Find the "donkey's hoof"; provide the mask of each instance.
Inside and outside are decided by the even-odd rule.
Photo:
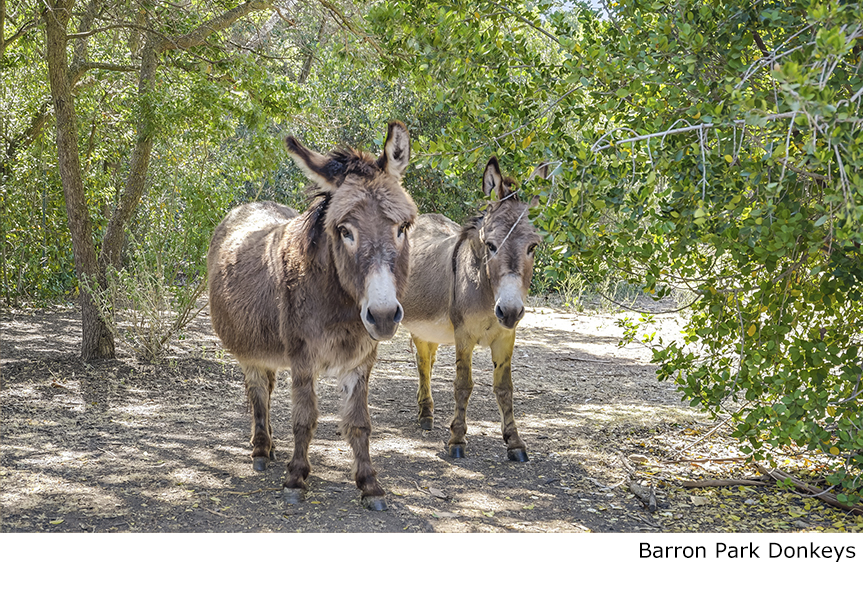
[[[305,494],[303,489],[299,488],[284,488],[282,495],[283,501],[287,504],[293,504],[291,505],[299,504],[303,502],[305,498]]]
[[[269,460],[268,456],[257,456],[253,458],[253,467],[255,471],[262,472],[266,470]]]
[[[269,453],[269,459],[273,461],[277,460],[276,459],[276,457],[274,449],[271,449]]]
[[[374,511],[383,511],[388,510],[387,503],[384,496],[366,496],[361,499],[363,506],[368,509]]]
[[[510,461],[519,462],[528,462],[529,460],[525,449],[519,448],[516,448],[507,450],[507,457]]]
[[[465,446],[462,444],[457,444],[449,446],[448,453],[450,457],[455,458],[465,458]]]
[[[433,417],[419,417],[419,425],[422,430],[429,431],[433,429]]]

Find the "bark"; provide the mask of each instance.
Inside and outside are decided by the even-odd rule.
[[[119,269],[122,249],[125,236],[125,227],[140,202],[144,189],[153,143],[153,126],[148,117],[149,112],[146,108],[142,111],[142,116],[137,126],[138,136],[130,158],[129,173],[122,193],[106,228],[99,260],[102,272],[109,266]],[[139,81],[139,102],[152,102],[152,93],[154,89],[158,60],[153,43],[147,41],[142,51],[142,63]]]
[[[67,53],[67,28],[73,2],[61,0],[50,0],[45,17],[47,47],[46,51],[52,99],[54,107],[59,171],[63,188],[68,220],[73,243],[73,253],[79,282],[96,277],[98,273],[98,263],[92,236],[92,226],[86,202],[79,158],[75,111],[69,76]],[[82,312],[82,338],[81,356],[85,360],[114,357],[114,341],[91,296],[82,285],[80,289],[80,300]]]
[[[301,72],[298,78],[298,83],[305,84],[310,74],[315,55],[315,51],[319,48],[322,43],[324,34],[325,24],[326,23],[325,19],[321,19],[321,20],[315,46],[308,49]]]
[[[6,0],[0,0],[0,58],[1,60],[5,52],[6,45],[5,36],[6,6]]]

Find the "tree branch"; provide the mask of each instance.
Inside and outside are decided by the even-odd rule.
[[[488,2],[504,11],[535,30],[549,38],[560,46],[562,45],[559,39],[549,32],[534,24],[524,17],[514,12],[508,8],[493,1]]]
[[[594,153],[617,145],[627,143],[632,143],[649,139],[693,131],[702,131],[712,128],[717,125],[713,123],[704,123],[696,125],[668,130],[665,131],[628,138],[597,147],[595,145],[599,143],[612,132],[601,137],[594,145],[591,149]],[[765,117],[768,121],[773,121],[788,118],[797,114],[797,112],[788,112],[769,115]],[[744,125],[745,121],[743,118],[733,121],[734,125]]]
[[[859,504],[854,506],[850,506],[843,504],[837,500],[836,496],[818,488],[805,483],[789,475],[778,469],[769,470],[759,464],[755,463],[756,468],[763,474],[768,476],[777,481],[784,480],[789,480],[794,487],[819,499],[831,506],[847,511],[851,514],[859,515],[863,515],[863,507]]]
[[[264,0],[250,0],[208,21],[186,34],[175,39],[166,39],[154,44],[154,50],[157,54],[176,49],[185,50],[204,43],[209,36],[225,29],[240,19],[253,12],[267,9],[272,7],[272,2]]]
[[[767,485],[765,481],[738,479],[722,479],[720,480],[708,480],[682,481],[681,485],[686,488],[715,487],[744,486],[760,486]]]

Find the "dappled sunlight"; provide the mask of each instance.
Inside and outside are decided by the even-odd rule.
[[[509,462],[492,385],[493,369],[488,348],[477,348],[473,360],[474,387],[467,409],[466,458],[450,459],[446,448],[453,411],[454,347],[440,346],[432,376],[436,423],[431,431],[420,430],[416,420],[416,369],[408,335],[401,328],[393,341],[380,344],[370,383],[369,405],[372,422],[369,452],[390,509],[382,514],[365,510],[351,472],[354,454],[339,433],[341,401],[334,378],[318,381],[319,420],[309,451],[311,470],[304,504],[287,506],[280,498],[286,467],[293,451],[289,372],[280,373],[271,411],[276,457],[263,472],[254,472],[249,441],[251,422],[241,374],[234,360],[194,338],[159,366],[148,365],[128,356],[90,368],[68,351],[39,362],[4,353],[0,487],[4,531],[449,531],[458,532],[655,530],[661,517],[651,516],[646,526],[639,502],[626,493],[620,455],[647,453],[653,469],[671,449],[669,434],[684,436],[672,442],[679,448],[704,429],[699,413],[681,404],[673,383],[657,381],[644,347],[618,348],[619,334],[611,315],[598,318],[533,309],[519,327],[513,359],[514,416],[530,462]],[[210,344],[210,328],[195,322],[192,327]],[[708,473],[720,476],[715,464]]]

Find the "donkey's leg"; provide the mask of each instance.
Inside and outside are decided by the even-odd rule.
[[[287,476],[284,484],[283,497],[286,502],[294,504],[302,501],[307,485],[305,481],[311,469],[308,454],[309,445],[316,429],[318,416],[317,399],[314,388],[314,375],[310,369],[301,369],[294,366],[292,370],[292,427],[294,439],[294,453],[287,467]]]
[[[343,375],[339,381],[343,402],[342,417],[340,427],[342,437],[348,441],[353,452],[354,459],[352,467],[352,474],[360,491],[363,505],[370,509],[379,511],[387,509],[384,493],[376,478],[376,473],[371,463],[369,448],[369,440],[371,429],[371,420],[368,408],[368,393],[369,377],[376,353],[372,352],[367,363]]]
[[[456,375],[454,383],[455,413],[450,426],[451,434],[448,444],[448,454],[454,458],[465,458],[466,415],[467,404],[473,388],[472,373],[472,355],[475,342],[469,339],[460,339],[457,335],[456,340]]]
[[[272,431],[269,418],[270,398],[269,371],[263,368],[243,364],[242,368],[244,376],[246,392],[252,414],[251,436],[253,467],[256,471],[265,471],[272,451]]]
[[[416,347],[416,359],[419,378],[419,383],[417,395],[418,409],[418,420],[421,430],[433,430],[433,420],[434,404],[430,384],[431,372],[435,361],[438,344],[424,341],[412,335],[413,341]]]
[[[272,370],[267,370],[268,384],[268,388],[269,392],[268,397],[268,415],[271,410],[273,393],[275,388],[277,377],[276,371]],[[268,418],[269,423],[269,427],[270,441],[271,439],[269,458],[272,462],[276,459],[275,452],[275,446],[272,423]]]
[[[515,332],[514,330],[497,337],[491,344],[492,359],[494,366],[494,389],[501,417],[501,425],[504,442],[507,446],[507,456],[509,460],[520,462],[527,462],[528,458],[525,445],[518,435],[513,412],[513,388],[511,376],[511,362],[514,346]]]

